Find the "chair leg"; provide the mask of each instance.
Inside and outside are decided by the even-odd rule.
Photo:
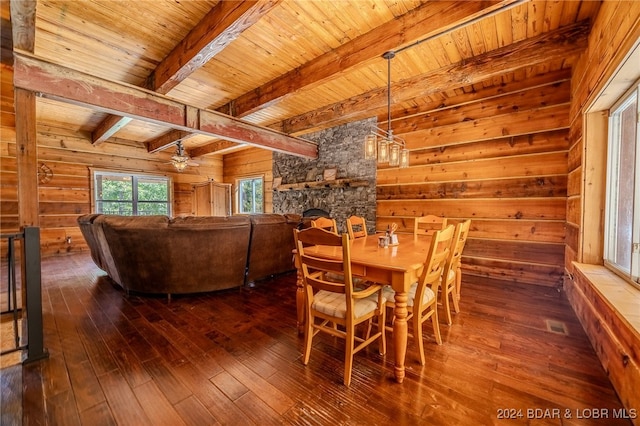
[[[434,303],[433,307],[432,320],[432,321],[434,332],[434,336],[437,343],[437,344],[441,345],[442,343],[441,332],[440,334],[439,325],[437,312],[437,308]]]
[[[413,318],[413,331],[414,339],[418,348],[418,351],[421,365],[425,365],[425,359],[423,338],[422,327],[422,323],[421,318],[422,316],[420,312],[415,312]]]
[[[454,287],[452,290],[452,298],[454,310],[457,314],[458,313],[460,312],[459,303],[459,297],[457,294],[457,289]]]
[[[447,324],[450,325],[452,324],[451,309],[449,301],[450,288],[446,285],[442,288],[441,294],[441,298],[442,304],[444,308],[446,316]]]
[[[352,324],[348,324],[346,328],[345,357],[344,381],[344,385],[348,387],[350,386],[352,369],[354,352],[355,336],[355,328]]]
[[[303,365],[307,365],[309,361],[312,344],[312,341],[314,334],[313,326],[312,325],[315,320],[308,310],[307,312],[307,319],[304,338],[305,339],[304,346],[303,361]]]
[[[364,335],[364,340],[368,340],[369,339],[372,328],[372,318],[371,318],[367,321],[366,326],[366,331]]]
[[[383,307],[380,311],[377,321],[378,321],[378,331],[381,333],[379,345],[379,353],[382,355],[386,354],[386,315],[386,308]]]
[[[459,266],[456,270],[456,296],[459,302],[460,299],[461,289],[461,269]]]

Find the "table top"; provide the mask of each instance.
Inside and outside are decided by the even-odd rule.
[[[378,237],[383,234],[377,234],[357,239],[350,242],[351,263],[360,265],[385,269],[390,271],[405,272],[414,271],[423,267],[432,239],[423,237],[415,237],[411,234],[398,234],[399,245],[382,248],[378,246]],[[342,247],[315,246],[304,249],[309,254],[314,254],[329,258],[340,259],[342,255]]]

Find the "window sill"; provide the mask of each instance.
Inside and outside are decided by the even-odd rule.
[[[621,321],[625,322],[640,338],[640,290],[628,283],[611,271],[603,266],[599,265],[586,264],[574,262],[574,267],[589,281],[593,288],[619,317]]]

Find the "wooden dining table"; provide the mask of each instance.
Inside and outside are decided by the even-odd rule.
[[[352,240],[350,250],[353,275],[377,283],[390,285],[396,291],[394,314],[393,332],[395,359],[395,378],[398,383],[402,383],[405,376],[405,362],[408,330],[407,317],[407,293],[411,284],[417,281],[424,265],[430,244],[430,238],[416,237],[412,234],[398,234],[398,244],[393,246],[378,247],[378,234]],[[296,299],[298,332],[304,333],[305,312],[304,301],[304,284],[301,271],[296,260],[296,266],[298,270]],[[306,253],[330,259],[342,259],[342,247],[314,246],[305,249]]]

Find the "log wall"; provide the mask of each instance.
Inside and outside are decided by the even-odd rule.
[[[390,222],[398,223],[400,232],[411,232],[414,217],[430,214],[447,217],[452,223],[469,218],[473,221],[464,255],[464,273],[510,281],[547,286],[560,286],[562,282],[568,176],[567,172],[570,87],[570,72],[554,71],[545,75],[496,85],[490,83],[470,93],[462,93],[448,102],[446,107],[428,106],[418,113],[392,122],[393,133],[404,138],[411,152],[410,167],[405,169],[379,167],[377,177],[377,229],[384,230]]]
[[[618,277],[603,267],[603,232],[605,197],[606,161],[607,111],[600,108],[589,109],[605,90],[607,84],[624,60],[625,56],[640,39],[640,2],[608,1],[603,3],[591,31],[587,49],[575,65],[572,81],[572,102],[570,112],[570,125],[569,176],[567,210],[567,239],[565,247],[565,265],[567,273],[564,285],[569,301],[581,322],[602,364],[625,407],[636,410],[640,405],[640,331],[631,325],[630,321],[622,316],[611,297],[623,298],[625,306],[636,306],[630,310],[636,313],[640,294]],[[606,296],[599,288],[612,288]],[[640,419],[636,416],[633,424],[640,424]],[[616,86],[613,91],[625,89]],[[633,81],[625,81],[629,86]]]

